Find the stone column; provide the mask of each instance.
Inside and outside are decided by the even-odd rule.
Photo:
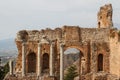
[[[10,59],[9,63],[10,75],[13,75],[13,61],[11,60]]]
[[[38,63],[37,68],[38,66],[38,71],[37,76],[41,76],[41,45],[42,44],[38,43],[38,60],[37,58],[38,62],[37,60]]]
[[[62,44],[60,44],[60,80],[64,80],[64,50],[63,49],[64,45]]]
[[[54,56],[53,58],[54,54],[53,56],[54,53],[54,50],[53,43],[51,43],[50,50],[50,66],[49,64],[50,68],[50,76],[54,76],[53,71],[53,66],[54,68],[53,61]]]
[[[83,74],[84,76],[85,72],[85,58],[83,56],[81,59],[81,74]]]
[[[25,61],[25,43],[23,41],[22,46],[22,76],[25,76],[25,64],[26,66]]]

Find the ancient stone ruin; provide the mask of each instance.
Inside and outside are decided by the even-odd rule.
[[[98,28],[108,28],[109,26],[109,28],[113,27],[112,16],[113,12],[112,5],[111,4],[107,4],[107,5],[100,7],[100,11],[98,13],[98,17],[97,15],[98,19]]]
[[[17,33],[17,35],[16,39],[15,39],[18,50],[18,55],[15,68],[13,72],[11,67],[11,71],[6,78],[6,80],[63,80],[64,78],[64,72],[63,68],[64,64],[63,63],[64,59],[63,55],[65,50],[69,48],[75,48],[79,50],[81,52],[79,58],[80,65],[79,68],[80,72],[78,78],[75,78],[75,80],[119,80],[120,74],[120,33],[118,30],[114,29],[112,19],[112,12],[113,12],[111,3],[100,8],[100,10],[98,13],[98,28],[84,28],[77,26],[64,26],[60,28],[57,28],[53,30],[52,29],[38,30],[22,30]],[[80,67],[84,67],[84,71],[82,68]],[[83,63],[84,61],[84,65],[82,65]]]

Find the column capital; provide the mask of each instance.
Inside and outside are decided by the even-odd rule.
[[[64,43],[60,43],[60,47],[64,48],[63,47],[65,46]]]

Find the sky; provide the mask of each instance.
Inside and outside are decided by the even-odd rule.
[[[0,40],[10,38],[15,38],[16,34],[19,30],[25,30],[23,29],[30,30],[36,29],[38,30],[47,28],[51,28],[53,29],[57,27],[61,27],[65,25],[71,25],[83,27],[96,27],[97,25],[97,13],[99,10],[100,6],[102,6],[106,4],[111,3],[113,7],[114,12],[113,13],[113,23],[119,25],[120,23],[120,4],[119,6],[120,0],[0,0]],[[117,26],[118,29],[120,26]],[[115,24],[114,26],[116,27]]]

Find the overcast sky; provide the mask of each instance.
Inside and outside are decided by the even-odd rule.
[[[113,19],[114,24],[120,24],[120,0],[0,0],[0,39],[4,39],[13,37],[14,38],[19,30],[28,29],[38,29],[38,30],[47,28],[48,27],[50,28],[61,27],[64,25],[74,25],[82,27],[96,27],[97,23],[97,13],[100,7],[107,3],[112,3],[113,9],[114,10]]]

